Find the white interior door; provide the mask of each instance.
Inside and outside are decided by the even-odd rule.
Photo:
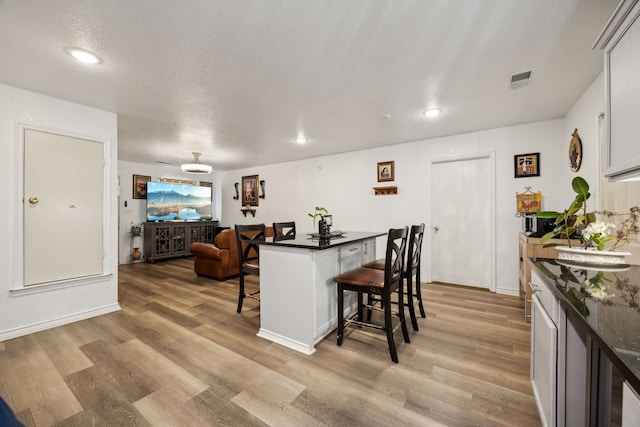
[[[431,279],[434,281],[485,288],[495,291],[494,266],[495,262],[494,239],[494,215],[495,182],[493,153],[469,158],[458,158],[432,162],[430,177],[430,199],[431,237]]]
[[[29,129],[24,131],[24,286],[102,274],[103,270],[103,166],[104,162],[103,145],[98,142]]]

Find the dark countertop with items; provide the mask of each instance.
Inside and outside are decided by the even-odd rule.
[[[580,266],[560,260],[539,259],[528,259],[532,266],[551,289],[563,307],[567,308],[567,315],[574,319],[598,345],[620,372],[631,387],[640,395],[640,266],[610,266],[596,267]],[[601,298],[590,295],[590,291],[596,295],[600,292]]]
[[[386,235],[386,232],[365,232],[349,231],[347,232],[332,232],[333,236],[329,238],[317,238],[318,234],[297,233],[294,239],[286,240],[282,240],[274,242],[272,238],[268,238],[263,242],[259,242],[260,244],[267,245],[308,249],[326,249],[381,236]]]

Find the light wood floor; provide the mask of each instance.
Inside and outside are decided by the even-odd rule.
[[[236,314],[237,279],[224,282],[194,276],[192,258],[121,266],[119,272],[121,311],[0,343],[0,393],[26,426],[206,426],[217,425],[244,426],[409,426],[414,425],[481,426],[485,425],[540,426],[529,380],[529,324],[523,321],[522,302],[516,297],[501,296],[477,289],[436,284],[422,285],[428,318],[419,320],[420,332],[409,328],[412,342],[406,345],[398,332],[399,364],[391,363],[383,334],[359,330],[349,331],[342,347],[336,347],[335,332],[320,343],[312,356],[306,356],[257,337],[259,325],[259,302],[246,299],[243,314]]]

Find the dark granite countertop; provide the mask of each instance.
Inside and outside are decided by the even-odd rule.
[[[640,266],[624,266],[596,267],[580,266],[560,260],[544,259],[529,259],[530,263],[544,281],[549,285],[560,302],[567,310],[567,315],[574,319],[587,332],[635,390],[640,394]],[[597,298],[598,290],[603,298]]]
[[[310,249],[326,249],[360,241],[385,235],[388,233],[384,232],[369,232],[347,231],[340,236],[335,236],[328,239],[321,239],[313,237],[312,234],[304,233],[297,233],[295,239],[287,240],[281,240],[274,243],[273,238],[268,238],[264,241],[258,243],[265,245]]]

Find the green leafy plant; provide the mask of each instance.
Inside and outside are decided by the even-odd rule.
[[[589,184],[581,177],[577,176],[572,181],[572,187],[576,195],[570,206],[562,212],[544,211],[536,214],[538,218],[554,219],[555,223],[555,228],[550,232],[544,235],[539,241],[543,244],[551,238],[558,238],[565,239],[569,247],[571,247],[571,239],[579,237],[581,230],[596,220],[595,212],[587,212],[587,201],[591,195],[589,191]],[[548,244],[545,246],[555,246],[559,244]]]
[[[575,198],[569,207],[561,213],[549,211],[536,213],[537,217],[549,219],[554,219],[555,225],[554,229],[541,237],[540,242],[548,246],[558,246],[558,243],[544,243],[553,238],[559,238],[567,241],[567,245],[571,247],[572,239],[580,239],[582,247],[602,250],[614,251],[629,242],[630,237],[640,233],[640,207],[636,206],[629,208],[629,212],[625,214],[605,210],[601,212],[587,212],[587,201],[590,197],[589,185],[583,178],[578,176],[572,180],[572,187],[576,194]],[[625,215],[626,217],[617,228],[615,224],[602,221],[596,221],[596,213],[606,217],[611,217]],[[605,243],[615,241],[609,248],[605,250]],[[609,229],[617,229],[611,235]]]
[[[316,222],[316,218],[318,217],[322,218],[323,215],[328,215],[329,213],[326,208],[316,206],[315,208],[315,212],[307,214],[311,217],[312,217],[314,226],[315,226]]]

